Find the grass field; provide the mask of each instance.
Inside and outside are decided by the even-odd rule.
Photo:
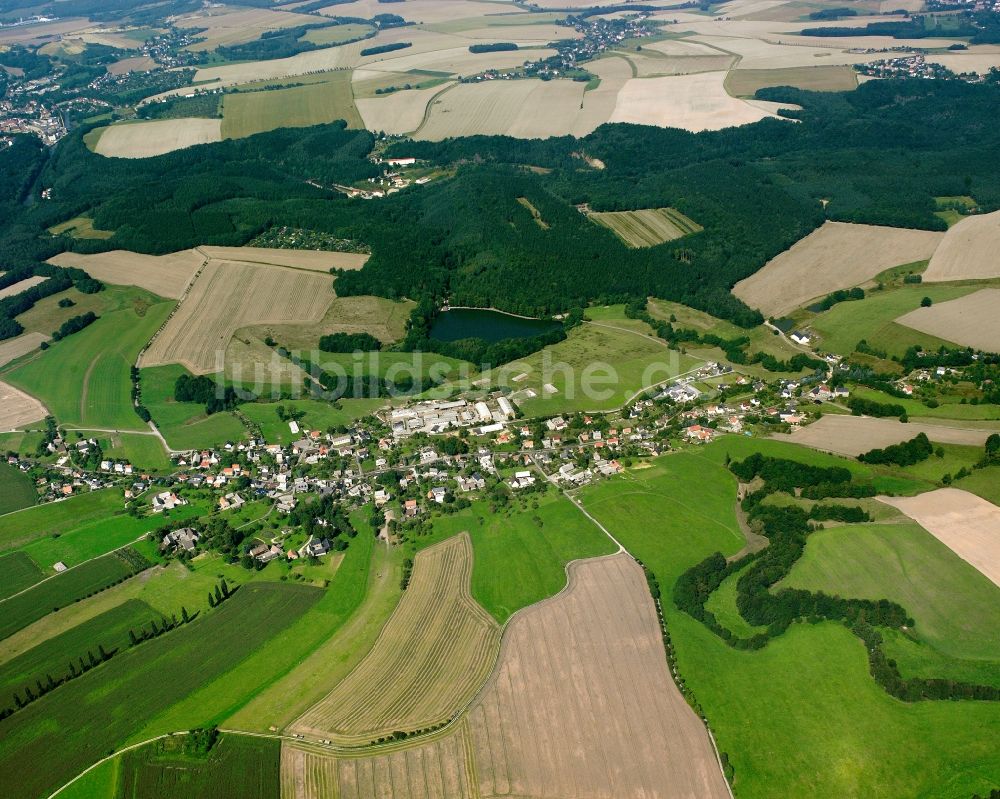
[[[0,703],[7,702],[11,692],[32,684],[38,678],[44,679],[47,673],[57,676],[66,673],[68,663],[82,656],[86,657],[88,650],[97,653],[100,644],[109,652],[115,649],[124,650],[129,646],[128,630],[135,630],[160,617],[149,606],[138,600],[132,599],[62,634],[46,640],[19,656],[7,661],[0,666],[0,696],[5,697]]]
[[[237,441],[245,437],[245,428],[233,414],[227,412],[205,415],[204,406],[193,403],[179,403],[173,400],[174,386],[177,378],[188,373],[184,366],[174,365],[142,368],[140,374],[143,403],[149,410],[155,423],[170,446],[176,449],[198,449],[224,444],[228,441]]]
[[[364,128],[363,123],[353,101],[350,70],[330,71],[328,80],[295,87],[229,94],[223,99],[222,139],[240,138],[282,127],[302,127],[328,123],[338,119],[344,119],[350,128]]]
[[[120,759],[117,798],[122,799],[150,799],[154,797],[169,797],[173,799],[199,799],[210,796],[220,799],[240,799],[244,797],[259,797],[263,799],[277,799],[279,792],[280,740],[224,734],[206,756],[185,755],[183,751],[183,736],[170,737],[125,753]]]
[[[114,235],[114,231],[110,231],[95,229],[91,217],[81,216],[49,228],[48,231],[54,235],[67,234],[73,238],[80,239],[88,239],[105,240],[110,238]]]
[[[674,208],[658,208],[630,211],[594,212],[588,213],[588,218],[613,232],[629,247],[650,247],[700,231],[702,227]]]
[[[265,732],[270,727],[286,724],[328,693],[332,685],[332,675],[345,661],[351,665],[363,655],[367,641],[373,642],[398,597],[399,555],[375,547],[375,538],[366,522],[367,510],[352,513],[352,521],[359,534],[351,543],[328,588],[303,617],[256,651],[234,669],[157,716],[136,736],[136,740],[194,724],[206,724],[226,722],[226,726]],[[354,615],[366,602],[372,592],[376,594],[376,623],[369,638],[365,620]],[[391,597],[382,615],[382,597]],[[338,635],[349,628],[352,634],[342,637]]]
[[[676,610],[669,599],[663,603],[681,674],[705,711],[719,746],[734,768],[734,791],[740,797],[806,796],[929,796],[961,799],[994,787],[990,775],[1000,774],[1000,754],[991,742],[1000,730],[1000,707],[991,702],[923,702],[907,705],[888,696],[870,677],[864,647],[840,624],[796,625],[762,650],[744,653],[730,648],[698,622]],[[742,546],[734,515],[735,481],[721,465],[728,450],[735,459],[759,444],[774,453],[794,453],[795,447],[774,448],[770,442],[731,437],[691,454],[681,453],[660,458],[651,469],[627,472],[625,476],[583,489],[583,504],[654,571],[667,598],[680,573],[715,551],[732,554]]]
[[[0,599],[4,599],[29,587],[43,578],[43,573],[31,559],[24,552],[15,552],[0,557]]]
[[[591,410],[606,410],[618,407],[642,388],[661,382],[696,367],[701,361],[668,348],[660,341],[640,335],[630,329],[614,329],[614,322],[584,324],[570,331],[567,339],[521,360],[506,364],[503,369],[507,382],[519,393],[514,395],[526,416],[535,416]],[[516,383],[509,382],[511,378],[527,372],[527,378]],[[536,397],[520,395],[523,388],[535,391]],[[549,384],[557,388],[556,393],[547,392],[544,387]],[[593,386],[590,392],[584,391],[587,381]]]
[[[433,536],[416,542],[420,547],[467,530],[472,538],[474,554],[471,586],[473,598],[503,624],[514,612],[556,594],[566,585],[565,564],[572,560],[608,554],[615,551],[613,543],[561,495],[550,493],[543,496],[532,496],[540,507],[515,507],[505,512],[491,513],[487,502],[476,500],[469,509],[433,518]]]
[[[768,87],[781,86],[789,86],[812,91],[850,91],[858,86],[856,72],[849,66],[839,65],[837,66],[797,67],[790,68],[731,70],[725,80],[726,90],[735,97],[753,97],[757,90]]]
[[[64,533],[85,524],[106,518],[113,514],[124,510],[124,495],[116,488],[78,494],[67,499],[20,511],[0,517],[0,551],[18,548],[38,539]]]
[[[945,395],[938,398],[939,404],[937,408],[930,408],[921,401],[908,397],[897,398],[880,391],[863,386],[851,386],[852,396],[885,403],[898,404],[902,406],[911,420],[915,422],[924,417],[928,421],[946,425],[948,420],[978,420],[983,421],[1000,419],[1000,406],[984,403],[976,405],[961,403],[959,397]]]
[[[490,674],[500,641],[500,627],[472,598],[468,587],[473,564],[472,543],[467,535],[460,535],[420,552],[415,559],[412,579],[397,609],[363,662],[322,701],[311,708],[291,726],[292,731],[316,737],[333,738],[346,745],[362,745],[397,731],[414,731],[444,723],[465,706]]]
[[[975,286],[929,285],[908,285],[881,292],[871,291],[863,300],[839,303],[808,322],[810,328],[819,335],[818,347],[824,351],[850,356],[860,340],[864,339],[873,347],[884,351],[890,355],[902,355],[909,346],[920,344],[934,349],[947,342],[900,325],[893,320],[919,307],[923,297],[928,296],[935,302],[946,301],[975,291]]]
[[[154,435],[121,433],[95,433],[94,436],[98,438],[105,456],[110,459],[127,461],[140,471],[168,471],[171,465],[168,455],[159,438]]]
[[[386,404],[386,400],[372,399],[345,399],[333,404],[315,400],[292,400],[275,403],[251,403],[241,406],[240,412],[260,427],[264,439],[269,443],[288,444],[302,438],[302,430],[308,429],[325,431],[330,428],[335,428],[351,424],[355,420]],[[287,421],[282,421],[277,414],[278,406],[306,414],[298,422],[300,433],[293,435]]]
[[[904,676],[949,677],[949,672],[923,672],[920,667],[935,653],[935,668],[957,659],[967,679],[969,664],[976,663],[981,679],[992,684],[1000,681],[1000,641],[995,636],[983,635],[983,630],[1000,629],[1000,589],[915,523],[871,525],[854,525],[823,530],[810,536],[804,554],[781,585],[868,599],[886,598],[901,603],[917,622],[911,633],[916,647],[890,647],[889,656],[896,659]],[[916,664],[908,662],[910,652],[921,657]]]
[[[104,428],[127,431],[147,429],[132,407],[130,369],[140,351],[167,317],[173,305],[138,289],[126,289],[119,294],[123,308],[107,313],[84,330],[52,345],[48,350],[4,375],[5,380],[43,401],[60,423],[77,427]]]
[[[11,466],[6,463],[0,463],[0,516],[31,506],[36,502],[37,494],[32,480],[15,466]]]
[[[130,576],[134,572],[122,559],[113,555],[107,555],[55,576],[3,601],[0,605],[0,638],[5,638],[36,621],[46,615],[102,590]]]
[[[24,547],[23,551],[48,572],[54,563],[61,561],[71,567],[134,542],[141,536],[163,525],[197,517],[206,513],[209,509],[205,501],[192,503],[163,514],[135,517],[120,513],[75,526],[57,537],[49,536],[37,539]]]
[[[400,598],[401,553],[377,545],[365,519],[366,509],[352,514],[352,522],[360,532],[349,548],[324,598],[297,624],[276,640],[271,649],[250,660],[235,674],[194,699],[208,702],[225,687],[225,696],[218,706],[233,715],[224,720],[227,727],[262,732],[272,727],[283,729],[302,713],[325,697],[336,684],[347,675],[372,647]],[[275,676],[261,689],[259,676],[262,670]],[[239,690],[232,688],[236,677],[244,683]],[[213,699],[208,706],[214,710],[216,706]]]
[[[4,735],[0,745],[0,793],[7,796],[44,797],[119,745],[145,725],[150,718],[230,670],[300,618],[322,595],[318,588],[262,583],[242,587],[230,601],[190,624],[126,652],[32,704],[5,721]],[[47,757],[46,753],[61,752],[58,758]]]

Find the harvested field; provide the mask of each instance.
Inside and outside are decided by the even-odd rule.
[[[788,434],[775,434],[775,438],[825,451],[853,457],[876,448],[880,448],[910,440],[921,432],[925,433],[930,440],[937,443],[982,446],[991,431],[910,422],[903,423],[891,418],[862,417],[840,414],[827,414],[813,424],[799,428]]]
[[[48,412],[41,402],[23,392],[4,382],[0,381],[0,430],[12,430],[44,419]]]
[[[434,97],[455,84],[450,82],[445,84],[422,89],[397,91],[383,97],[358,99],[354,102],[364,122],[364,127],[369,130],[385,132],[389,134],[404,134],[414,131],[423,124],[429,103]]]
[[[519,138],[544,138],[565,134],[573,127],[583,101],[584,84],[568,81],[529,80],[497,81],[485,84],[460,84],[443,93],[431,103],[426,121],[417,131],[415,139],[437,141],[448,137],[484,134],[507,135]]]
[[[923,282],[935,282],[1000,277],[1000,261],[996,254],[1000,245],[1000,211],[987,214],[970,216],[960,221],[949,229],[931,258],[927,269],[923,274]]]
[[[9,297],[15,296],[49,279],[43,276],[34,276],[20,281],[0,290],[0,300]]]
[[[605,57],[588,63],[588,71],[600,78],[600,83],[595,89],[584,91],[582,108],[577,114],[576,119],[569,131],[572,136],[584,137],[609,120],[616,106],[619,93],[624,85],[632,76],[632,69],[628,61],[621,57]]]
[[[156,68],[157,64],[152,58],[145,56],[140,56],[121,59],[111,64],[107,67],[109,73],[113,75],[121,75],[131,72],[138,72],[149,71]]]
[[[730,796],[705,728],[674,686],[668,671],[658,621],[641,569],[625,553],[570,564],[567,590],[514,616],[505,634],[500,664],[467,716],[449,737],[367,758],[333,760],[291,749],[283,759],[283,799],[311,799],[334,795],[354,798],[455,797],[571,797],[602,799],[673,797],[725,798]]]
[[[178,18],[174,23],[181,28],[205,29],[197,36],[205,40],[194,43],[187,48],[192,51],[209,51],[221,46],[226,46],[256,40],[265,32],[301,25],[316,24],[316,17],[265,8],[241,8],[222,6],[211,6],[202,11]]]
[[[701,226],[675,209],[668,208],[613,212],[593,212],[587,216],[597,223],[611,230],[629,247],[651,247],[702,230]]]
[[[758,309],[766,316],[780,316],[833,291],[860,285],[886,269],[898,265],[924,260],[933,254],[944,234],[936,232],[834,222],[828,222],[770,261],[759,271],[734,285],[733,293],[750,306]]]
[[[727,94],[723,84],[727,72],[720,71],[678,76],[628,80],[619,94],[615,109],[609,121],[680,128],[694,132],[719,129],[756,122],[774,115],[765,112]]]
[[[898,509],[912,518],[964,560],[968,562],[995,584],[1000,586],[1000,508],[974,494],[955,488],[943,488],[913,497],[879,497],[882,501]]]
[[[1000,352],[1000,289],[983,289],[966,296],[927,307],[920,307],[896,319],[898,323],[922,332],[964,345],[991,352]]]
[[[730,72],[725,81],[727,92],[738,97],[752,97],[757,90],[768,87],[781,86],[790,86],[806,90],[823,91],[850,91],[858,86],[856,73],[851,67],[844,65],[831,65],[799,68],[759,69],[740,69]]]
[[[735,71],[752,70],[770,70],[797,68],[824,67],[862,63],[884,58],[884,54],[859,52],[851,53],[842,48],[826,44],[827,39],[813,38],[807,42],[792,46],[786,43],[783,36],[781,44],[749,36],[733,36],[730,30],[725,29],[697,36],[692,40],[741,56]]]
[[[272,248],[204,246],[197,249],[209,258],[243,262],[253,264],[270,265],[317,272],[328,274],[331,268],[350,270],[360,269],[370,256],[365,254],[311,250],[300,250]]]
[[[185,298],[142,356],[142,366],[156,366],[179,362],[195,374],[205,374],[214,370],[237,329],[254,324],[283,323],[308,323],[320,321],[334,297],[330,276],[303,270],[233,261],[210,260]]]
[[[38,348],[42,342],[50,340],[50,336],[35,332],[29,332],[16,337],[0,342],[0,367]]]
[[[206,259],[195,250],[185,250],[161,256],[148,255],[121,250],[91,255],[64,252],[51,258],[48,262],[63,267],[74,267],[84,270],[96,279],[116,285],[134,285],[165,298],[178,299]]]
[[[330,694],[291,725],[291,731],[335,740],[345,744],[364,744],[397,731],[415,731],[446,722],[465,706],[489,675],[495,658],[500,636],[499,625],[472,599],[469,588],[473,556],[471,539],[463,533],[416,555],[413,577],[399,605],[366,658]]]
[[[184,118],[111,125],[100,130],[100,134],[92,148],[98,154],[109,157],[124,158],[141,158],[154,156],[201,144],[221,141],[221,119]]]
[[[927,57],[927,62],[938,64],[956,73],[973,72],[985,75],[992,69],[1000,67],[1000,52],[987,53],[983,52],[960,52],[962,53],[936,55]]]

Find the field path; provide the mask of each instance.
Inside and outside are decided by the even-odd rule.
[[[82,382],[82,388],[79,407],[79,416],[81,420],[86,419],[86,410],[89,393],[89,384],[92,373],[96,366],[101,356],[100,352],[91,361],[84,375]]]

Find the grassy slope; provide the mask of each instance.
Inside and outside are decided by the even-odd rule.
[[[470,588],[473,598],[500,622],[505,622],[514,612],[558,593],[566,584],[565,565],[572,560],[613,553],[616,549],[611,541],[560,494],[551,492],[537,499],[539,507],[522,509],[515,506],[506,512],[491,513],[487,501],[475,501],[469,509],[433,518],[433,535],[417,539],[416,546],[421,548],[463,531],[470,533],[475,554]]]
[[[107,313],[86,329],[52,345],[50,349],[6,374],[4,379],[42,400],[62,424],[76,427],[133,430],[147,429],[132,408],[130,369],[140,351],[169,314],[173,304],[137,290],[120,291],[123,307]]]
[[[6,463],[0,463],[0,515],[23,509],[34,504],[37,496],[32,480],[17,468]]]
[[[946,424],[948,419],[967,420],[993,420],[1000,419],[1000,407],[986,403],[977,405],[963,404],[955,397],[943,397],[938,408],[930,408],[921,401],[910,398],[898,398],[877,390],[862,386],[852,386],[852,396],[873,400],[879,402],[902,405],[911,419],[922,417],[932,420],[939,420],[938,424]]]
[[[839,625],[795,626],[758,653],[732,650],[699,623],[675,610],[669,598],[676,576],[715,550],[733,554],[742,544],[734,518],[735,482],[720,465],[726,450],[705,448],[698,455],[676,454],[660,459],[651,469],[630,471],[626,476],[586,488],[581,495],[587,508],[656,573],[667,598],[664,606],[682,673],[706,712],[719,745],[735,767],[735,791],[741,797],[867,796],[872,797],[928,796],[961,799],[993,787],[988,775],[1000,773],[1000,753],[993,744],[1000,729],[1000,705],[973,702],[903,704],[889,697],[870,678],[863,646]]]
[[[354,104],[351,88],[351,72],[347,70],[333,71],[325,82],[274,90],[229,94],[223,100],[222,138],[239,138],[283,127],[301,127],[327,123],[344,118],[350,128],[363,128],[364,124]]]
[[[514,376],[522,372],[528,372],[527,379],[514,385],[520,388],[532,388],[539,395],[522,403],[522,409],[527,417],[579,411],[617,408],[641,388],[694,368],[700,361],[668,348],[661,343],[629,331],[611,329],[593,324],[584,324],[570,331],[567,339],[504,368],[508,375]],[[598,378],[594,382],[595,396],[587,397],[581,387],[586,368],[601,365],[601,370],[589,374]],[[550,383],[558,389],[558,393],[545,397],[541,389],[544,383]],[[614,325],[613,321],[600,323]]]
[[[219,413],[209,416],[205,415],[203,406],[192,403],[178,403],[173,400],[174,383],[180,375],[188,372],[180,365],[163,366],[141,369],[142,399],[169,445],[177,449],[200,449],[241,439],[246,434],[243,425],[231,413]]]
[[[169,458],[159,438],[153,435],[116,433],[107,437],[97,436],[105,456],[110,459],[123,460],[132,464],[137,470],[146,471],[169,471],[171,464]]]
[[[130,650],[38,701],[6,720],[0,747],[0,795],[29,798],[44,797],[142,728],[151,717],[232,668],[302,616],[321,597],[320,590],[299,586],[264,584],[244,587],[219,609],[180,629]],[[48,756],[59,751],[59,757]]]
[[[885,597],[901,603],[915,619],[914,638],[919,647],[902,647],[896,656],[904,673],[913,673],[907,661],[908,653],[918,655],[920,647],[930,648],[944,655],[967,661],[979,661],[983,678],[990,682],[1000,682],[1000,640],[983,632],[1000,629],[1000,589],[915,523],[876,525],[855,525],[824,530],[810,536],[805,553],[783,584],[790,586],[873,599]],[[933,672],[922,676],[947,676]]]
[[[124,508],[123,494],[117,489],[107,489],[80,494],[61,501],[26,509],[0,517],[0,551],[18,548],[42,537],[65,533],[85,523],[103,519]]]
[[[158,714],[141,730],[137,730],[136,740],[173,730],[219,722],[237,713],[259,693],[263,686],[268,686],[291,672],[350,619],[365,597],[374,547],[374,537],[365,523],[357,528],[362,531],[351,543],[327,590],[302,618],[275,637],[232,670],[196,692],[192,692],[181,701]],[[388,568],[387,562],[380,560],[383,568]],[[266,727],[273,723],[269,717]]]
[[[97,654],[99,644],[108,651],[127,648],[129,644],[128,629],[138,630],[142,626],[159,617],[149,606],[138,600],[129,600],[109,611],[60,635],[42,642],[23,654],[4,663],[0,668],[0,695],[3,703],[7,703],[11,691],[20,689],[24,684],[33,684],[36,677],[44,680],[47,673],[57,676],[66,673],[69,662],[86,655],[89,649]]]
[[[42,568],[48,570],[59,560],[70,566],[74,566],[92,558],[102,555],[136,541],[139,537],[164,525],[205,514],[208,510],[204,502],[195,502],[169,512],[167,516],[161,514],[138,517],[122,514],[87,522],[69,530],[56,537],[41,538],[24,547],[23,551],[27,554]]]
[[[265,440],[269,443],[289,444],[302,437],[302,433],[292,434],[288,422],[278,419],[277,408],[281,404],[287,409],[305,412],[305,416],[298,422],[300,429],[317,429],[325,432],[328,428],[344,426],[384,405],[386,400],[372,399],[340,400],[337,407],[329,403],[313,400],[295,400],[276,403],[252,403],[241,406],[240,411],[259,426]]]
[[[23,552],[15,552],[0,557],[0,599],[6,598],[34,584],[44,576],[32,560]]]
[[[109,555],[91,561],[38,584],[24,592],[4,600],[0,607],[0,638],[5,638],[33,623],[49,613],[67,606],[94,593],[102,590],[131,575],[132,571],[119,557]]]
[[[957,298],[976,290],[975,286],[921,284],[904,286],[882,292],[870,292],[864,300],[840,303],[813,318],[808,325],[822,336],[818,345],[822,350],[849,356],[861,338],[867,340],[869,344],[892,355],[902,355],[909,346],[919,343],[936,349],[944,341],[898,324],[893,321],[900,316],[919,307],[923,297],[928,296],[936,302]]]

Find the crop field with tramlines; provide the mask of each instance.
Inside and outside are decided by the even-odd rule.
[[[4,600],[0,606],[0,638],[5,638],[50,613],[105,589],[129,577],[139,570],[128,560],[115,554],[110,554],[85,563],[42,582],[21,593]]]
[[[471,598],[469,585],[472,569],[472,546],[468,535],[462,534],[417,554],[411,581],[396,612],[391,617],[375,645],[358,667],[322,701],[308,711],[291,726],[293,731],[355,744],[367,743],[397,732],[409,732],[433,727],[447,721],[468,702],[486,678],[495,659],[499,640],[499,625]]]
[[[195,621],[130,649],[49,693],[3,721],[3,735],[0,741],[0,796],[46,796],[136,734],[154,716],[232,669],[281,631],[290,626],[322,596],[322,590],[304,586],[273,583],[258,583],[244,586],[219,608],[203,612]],[[184,721],[184,729],[202,726],[205,721],[196,711]],[[59,751],[59,757],[48,756]]]
[[[592,212],[588,215],[590,219],[611,230],[629,247],[650,247],[700,231],[702,227],[674,208],[659,208],[628,211]]]

